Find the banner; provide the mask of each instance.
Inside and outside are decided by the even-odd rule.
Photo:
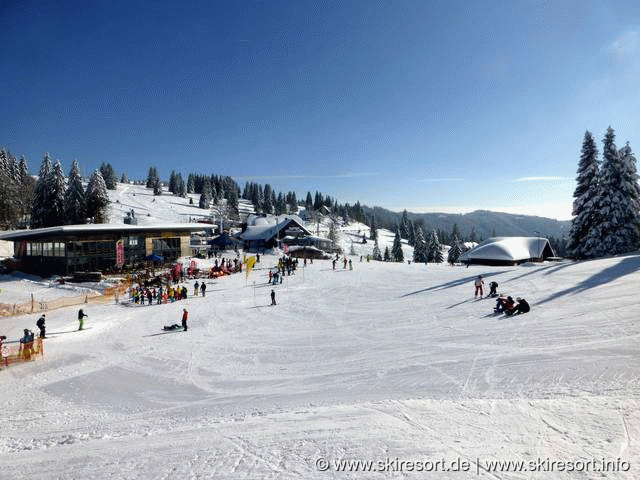
[[[123,240],[118,240],[116,243],[116,265],[120,266],[125,264],[124,255],[124,244]]]
[[[256,257],[254,256],[250,256],[250,257],[246,259],[246,278],[248,279],[250,272],[256,263]]]

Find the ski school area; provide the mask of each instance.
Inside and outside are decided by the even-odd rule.
[[[578,478],[576,471],[489,471],[487,466],[509,461],[524,465],[567,465],[620,465],[626,468],[598,469],[597,478],[636,479],[640,473],[640,325],[636,317],[640,256],[630,255],[592,261],[493,266],[366,262],[353,255],[351,270],[343,261],[315,260],[272,279],[281,256],[266,254],[251,269],[210,279],[212,260],[194,259],[201,276],[180,278],[171,288],[187,288],[186,298],[158,302],[158,284],[155,302],[136,303],[131,289],[106,303],[90,302],[46,311],[45,355],[6,367],[0,363],[0,459],[4,478],[208,478],[241,479],[264,478],[411,478],[416,472],[379,470],[345,472],[340,465],[357,463],[399,465],[465,463],[475,478]],[[35,289],[44,289],[48,299],[68,295],[70,286],[4,275],[0,278],[1,298],[29,298]],[[486,285],[497,281],[497,295],[526,298],[530,312],[511,316],[495,313],[496,298],[474,296],[479,275]],[[25,328],[35,331],[40,312],[0,317],[0,334],[17,343]],[[462,471],[437,471],[438,478],[471,478]],[[189,329],[164,330],[164,326],[180,325],[186,309]],[[78,308],[85,310],[84,330],[78,331]]]

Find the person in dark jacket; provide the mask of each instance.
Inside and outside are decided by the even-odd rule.
[[[85,313],[84,315],[83,309],[80,309],[78,313],[79,326],[79,330],[83,330],[84,321],[83,319],[88,316]]]
[[[522,298],[518,297],[516,300],[517,302],[514,308],[513,308],[504,312],[508,315],[513,315],[521,313],[528,313],[530,310],[530,306],[526,300]]]
[[[200,288],[202,297],[205,297],[206,289],[206,283],[203,281],[202,280]]]
[[[276,305],[275,292],[272,288],[271,293],[271,301],[272,301],[271,305]]]
[[[40,331],[39,337],[42,338],[46,338],[45,335],[46,326],[45,325],[45,318],[46,314],[43,313],[41,317],[38,320],[36,324]]]

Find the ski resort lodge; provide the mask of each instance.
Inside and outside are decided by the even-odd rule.
[[[243,230],[239,237],[243,244],[245,250],[250,251],[260,251],[277,246],[284,237],[292,237],[307,236],[312,233],[304,226],[304,222],[298,217],[294,215],[266,216],[251,216],[247,219],[247,223],[243,226]]]
[[[41,275],[51,274],[66,275],[74,272],[111,270],[120,266],[139,264],[148,257],[161,258],[166,262],[191,254],[190,241],[190,232],[204,229],[201,224],[173,224],[146,226],[118,224],[88,224],[61,226],[29,230],[23,230],[0,234],[0,240],[14,241],[14,258],[21,263],[20,270]]]
[[[488,239],[460,255],[459,260],[462,263],[471,264],[494,265],[498,266],[507,265],[515,265],[527,262],[541,262],[555,255],[547,239],[540,237],[497,237]]]

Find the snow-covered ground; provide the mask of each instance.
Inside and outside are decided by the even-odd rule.
[[[88,305],[85,331],[77,332],[76,308],[48,312],[44,359],[0,370],[0,462],[3,479],[64,478],[150,478],[291,479],[363,478],[528,479],[639,478],[640,472],[640,326],[637,317],[639,255],[588,262],[499,267],[366,263],[353,256],[354,270],[332,269],[330,261],[316,261],[275,287],[278,305],[271,307],[266,273],[276,257],[264,256],[248,280],[243,274],[208,281],[207,295],[167,305]],[[499,291],[529,299],[532,312],[514,317],[492,316],[493,300],[473,300],[473,280],[479,274],[500,284]],[[24,327],[35,328],[36,315],[1,319],[0,333],[15,341]],[[374,462],[375,472],[338,472],[336,463],[344,459]],[[527,472],[488,471],[490,461],[524,461]],[[161,326],[179,322],[184,306],[190,311],[190,331],[164,334]]]

